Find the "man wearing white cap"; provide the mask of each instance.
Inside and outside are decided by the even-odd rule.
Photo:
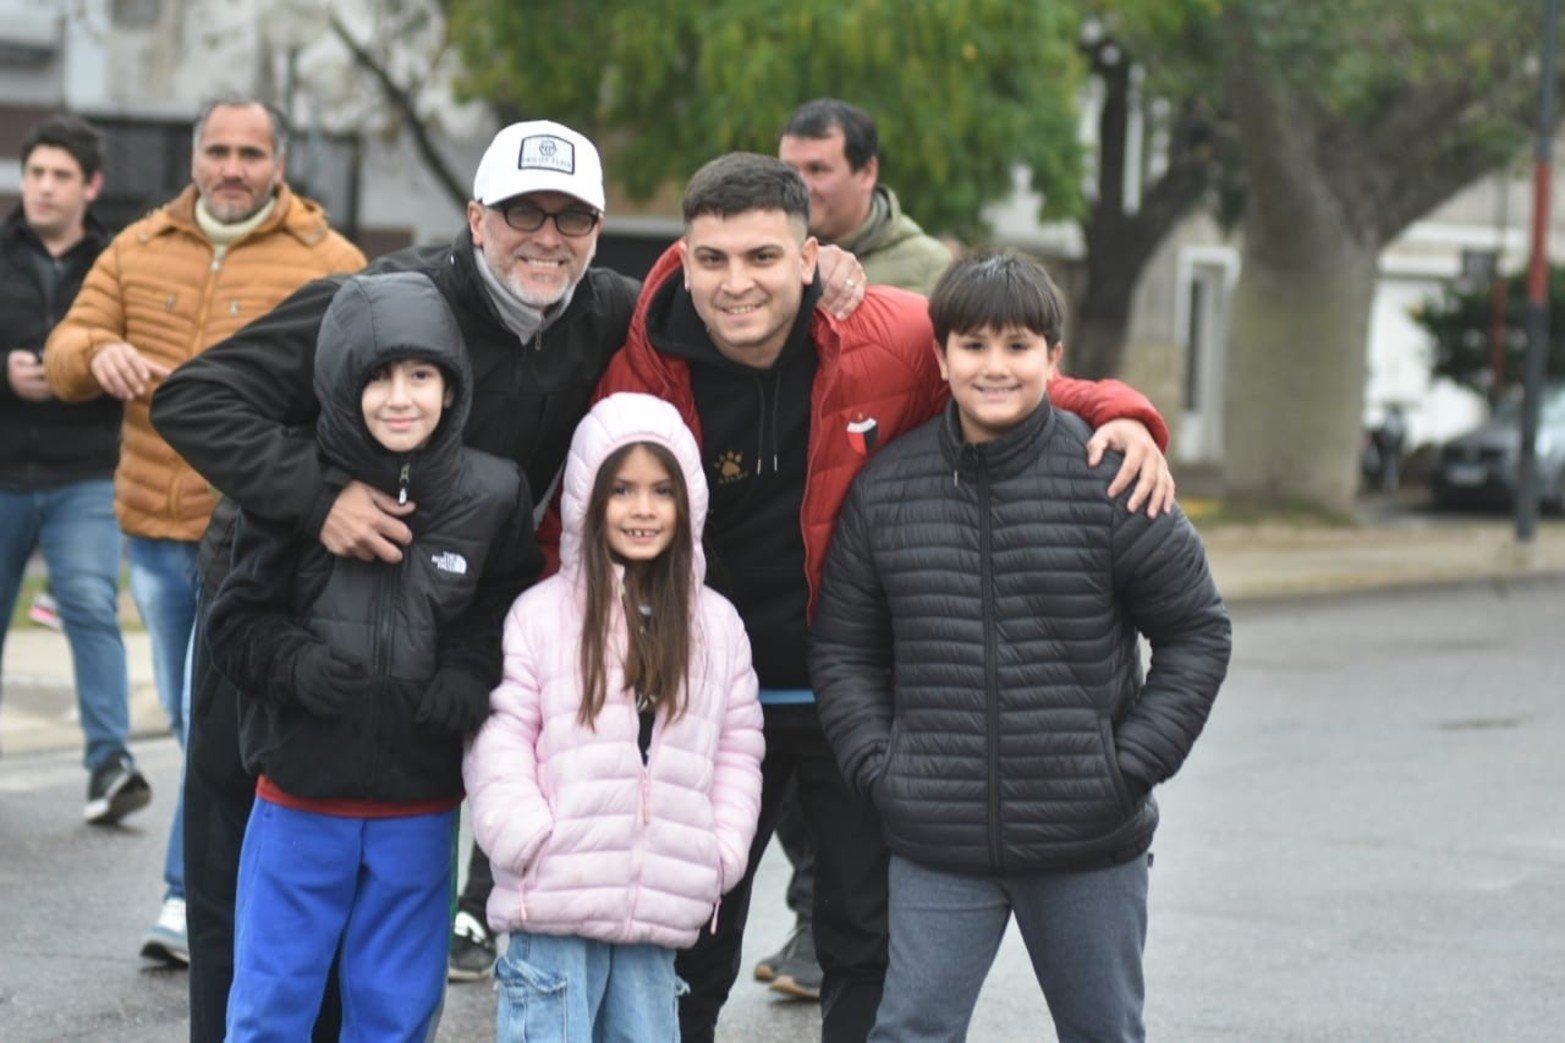
[[[449,245],[405,249],[373,262],[365,272],[422,271],[435,283],[458,319],[476,382],[464,442],[521,465],[538,504],[548,503],[572,435],[612,354],[625,342],[639,285],[607,269],[591,268],[605,204],[600,156],[590,141],[559,123],[530,120],[499,131],[478,166],[465,227]],[[207,605],[226,571],[235,505],[317,536],[337,555],[397,562],[418,521],[417,507],[321,467],[310,428],[318,411],[311,384],[316,343],[324,314],[342,278],[311,282],[269,314],[174,372],[154,396],[152,418],[158,432],[225,496],[203,543],[202,583]],[[198,1041],[222,1039],[232,970],[234,890],[238,857],[256,783],[238,760],[236,695],[210,668],[198,634],[186,789],[187,893],[191,956],[191,1037]],[[822,265],[827,287],[820,307],[849,311],[863,297],[863,269],[840,252]],[[480,646],[484,628],[496,628],[523,580],[502,602],[474,606],[467,624],[450,628]],[[485,696],[499,678],[500,663],[474,659],[467,684]],[[331,1014],[323,1014],[316,1038],[335,1038]],[[551,526],[545,522],[539,534],[548,552]]]

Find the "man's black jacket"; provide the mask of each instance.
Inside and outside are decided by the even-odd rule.
[[[1148,849],[1159,816],[1149,790],[1176,773],[1199,734],[1227,668],[1231,643],[1230,621],[1212,580],[1199,538],[1178,509],[1152,520],[1105,496],[1118,454],[1091,468],[1086,461],[1087,425],[1046,402],[1018,426],[988,444],[964,443],[954,407],[885,448],[862,470],[839,516],[814,625],[810,661],[821,723],[849,783],[876,803],[890,849],[911,861],[947,872],[998,875],[1086,869],[1125,861]],[[1151,641],[1151,669],[1143,680],[1137,632]]]
[[[123,409],[118,401],[106,395],[81,404],[66,404],[54,399],[38,403],[17,397],[8,380],[0,378],[0,488],[34,490],[111,477],[117,462]],[[106,230],[89,213],[84,237],[60,258],[61,273],[57,279],[44,279],[39,265],[54,263],[17,206],[0,228],[0,358],[19,348],[41,353],[51,330],[66,314],[94,260],[110,239]]]
[[[317,536],[345,479],[321,467],[311,429],[318,408],[311,384],[317,335],[328,304],[347,276],[314,280],[239,333],[181,366],[154,395],[151,418],[159,433],[217,489],[246,510]],[[464,430],[464,444],[520,464],[538,504],[547,503],[575,427],[588,408],[599,377],[624,340],[639,285],[607,269],[588,268],[562,317],[526,346],[496,318],[478,274],[470,234],[464,231],[448,246],[408,248],[372,262],[364,272],[415,271],[426,273],[447,301],[461,330],[475,382],[472,408]],[[227,566],[224,530],[231,522],[233,509],[220,506],[203,546],[203,585],[210,591]]]

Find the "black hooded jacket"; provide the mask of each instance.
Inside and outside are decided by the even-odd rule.
[[[690,362],[692,389],[702,421],[702,450],[711,496],[706,532],[708,584],[735,603],[749,633],[767,636],[754,644],[755,667],[763,689],[801,689],[810,687],[806,664],[809,591],[801,517],[806,481],[813,390],[819,357],[809,335],[811,318],[821,291],[818,283],[809,285],[783,350],[770,368],[760,369],[731,361],[718,352],[680,279],[669,279],[659,290],[647,313],[647,336],[660,352]]]
[[[35,490],[112,477],[118,458],[122,408],[116,399],[104,395],[87,402],[68,404],[53,398],[39,403],[18,397],[7,380],[0,378],[0,489]],[[89,213],[84,238],[59,258],[52,258],[26,220],[19,204],[0,227],[0,356],[21,348],[41,353],[52,329],[64,317],[94,261],[108,241],[107,231]],[[43,265],[54,265],[57,273],[45,273]]]
[[[242,692],[241,746],[247,770],[265,775],[284,792],[301,798],[410,802],[460,797],[461,737],[415,723],[415,713],[436,671],[455,671],[468,689],[486,693],[498,674],[500,621],[511,597],[536,577],[542,564],[533,539],[532,506],[527,483],[515,465],[463,446],[462,436],[472,403],[473,379],[457,323],[433,284],[421,273],[352,277],[337,292],[322,322],[313,376],[321,411],[315,427],[323,469],[418,503],[408,520],[414,536],[398,565],[335,557],[314,536],[245,510],[239,515],[231,571],[216,596],[208,623],[213,662]],[[408,357],[434,362],[446,375],[455,397],[427,445],[408,454],[393,454],[373,440],[362,418],[361,395],[370,373],[392,361]],[[365,663],[376,682],[370,694],[333,719],[314,716],[298,699],[299,672],[311,666],[301,655],[324,643]]]

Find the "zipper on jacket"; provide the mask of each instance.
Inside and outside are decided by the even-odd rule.
[[[408,502],[410,479],[410,460],[404,460],[399,471],[397,497],[398,505],[404,505]]]
[[[399,564],[382,567],[377,585],[378,602],[375,614],[375,635],[373,642],[372,676],[377,683],[366,708],[368,735],[374,737],[370,747],[367,777],[373,786],[379,784],[380,751],[384,745],[379,734],[384,698],[391,681],[392,640],[395,610],[403,565]]]
[[[655,719],[652,738],[649,742],[647,760],[641,765],[638,785],[640,817],[632,847],[632,865],[631,896],[623,927],[627,933],[633,923],[641,889],[641,873],[644,863],[646,826],[650,823],[650,770],[652,757],[659,737],[659,723]]]
[[[978,493],[980,536],[980,595],[983,635],[987,742],[986,746],[990,860],[992,869],[997,874],[1004,874],[1003,847],[1001,840],[1001,814],[999,756],[1000,730],[999,688],[997,680],[997,641],[992,590],[992,536],[989,476],[986,469],[979,472],[975,483]]]

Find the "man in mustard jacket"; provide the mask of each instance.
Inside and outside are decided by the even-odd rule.
[[[247,98],[225,97],[207,105],[195,123],[191,184],[175,198],[121,232],[98,258],[67,316],[52,332],[45,355],[49,385],[61,401],[79,403],[105,394],[124,402],[123,438],[115,480],[115,512],[129,542],[132,595],[152,640],[154,672],[161,700],[182,743],[185,735],[186,659],[196,611],[197,547],[219,495],[154,430],[147,415],[153,390],[174,368],[263,315],[306,282],[325,275],[356,270],[365,262],[359,250],[331,229],[322,207],[291,192],[285,183],[286,123],[275,109]],[[165,869],[167,889],[162,910],[143,947],[143,955],[176,963],[189,961],[185,928],[182,802],[175,812]]]

